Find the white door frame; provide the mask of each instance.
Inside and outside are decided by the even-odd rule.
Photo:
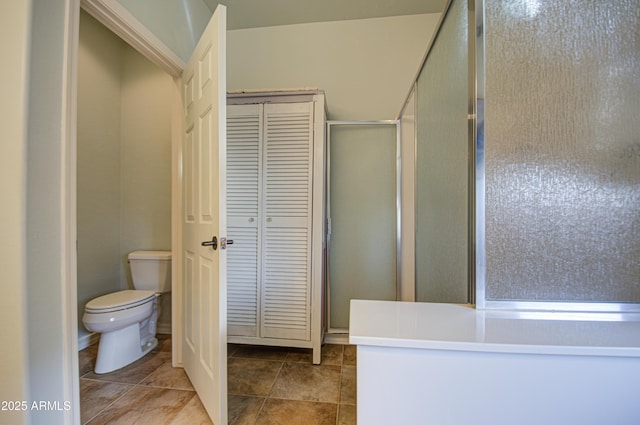
[[[77,303],[76,194],[77,141],[76,132],[77,118],[75,112],[77,108],[77,81],[79,21],[80,9],[82,8],[147,58],[174,78],[174,98],[172,116],[172,249],[173,253],[172,282],[172,328],[173,342],[172,357],[174,366],[182,366],[181,334],[182,313],[181,304],[181,260],[179,256],[182,233],[180,224],[181,198],[181,186],[178,173],[181,152],[182,120],[180,77],[185,64],[181,59],[115,0],[68,0],[69,13],[70,17],[66,31],[65,37],[70,49],[66,80],[69,96],[63,106],[70,114],[65,123],[67,138],[64,149],[64,157],[66,161],[64,186],[66,214],[64,220],[65,231],[70,235],[64,241],[63,258],[68,285],[64,288],[67,300],[73,300],[74,308]],[[77,325],[75,315],[64,324],[67,331],[65,341],[61,341],[65,347],[66,363],[77,365]],[[69,376],[64,386],[73,397],[71,421],[79,424],[79,380],[74,376]],[[77,374],[77,367],[73,373]]]
[[[80,0],[81,8],[91,15],[97,20],[152,62],[175,78],[179,78],[186,63],[170,49],[156,36],[116,0]]]

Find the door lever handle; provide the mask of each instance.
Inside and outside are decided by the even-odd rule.
[[[201,246],[212,246],[213,250],[216,250],[218,246],[218,241],[216,236],[213,236],[211,241],[207,241],[201,242]]]
[[[234,241],[229,239],[223,238],[221,238],[220,241],[220,246],[222,250],[226,249],[227,245],[231,245],[235,242]]]

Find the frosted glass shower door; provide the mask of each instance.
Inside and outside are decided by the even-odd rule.
[[[396,300],[396,222],[396,160],[397,126],[393,123],[386,125],[372,124],[330,125],[330,168],[330,187],[329,214],[331,222],[329,240],[329,325],[331,330],[347,329],[349,325],[349,304],[351,299]]]
[[[469,302],[469,184],[468,79],[467,0],[458,0],[451,3],[417,81],[416,198],[416,301],[425,302],[463,303]]]
[[[640,303],[640,121],[637,114],[640,109],[640,10],[638,0],[601,1],[597,0],[540,1],[514,0],[509,2],[485,1],[486,77],[485,139],[486,145],[486,302]]]

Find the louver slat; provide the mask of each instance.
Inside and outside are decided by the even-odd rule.
[[[227,264],[228,272],[227,285],[228,331],[229,335],[248,336],[258,337],[259,285],[259,254],[258,249],[259,237],[258,232],[261,144],[262,122],[261,107],[257,105],[229,105],[228,109],[227,126],[227,213],[228,225],[227,230],[228,238],[234,240],[233,248],[227,251]]]
[[[312,167],[313,104],[309,103],[293,104],[265,104],[265,137],[263,151],[263,179],[265,228],[263,236],[262,325],[261,333],[263,337],[298,339],[308,340],[310,336],[310,267]]]
[[[257,323],[258,301],[257,281],[258,271],[257,228],[228,227],[229,238],[233,237],[234,242],[233,249],[228,250],[228,258],[227,265],[228,269],[227,290],[228,321],[229,333],[234,335],[251,336],[257,336]]]

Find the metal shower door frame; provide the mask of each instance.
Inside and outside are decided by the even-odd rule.
[[[400,299],[401,283],[401,266],[402,262],[401,237],[401,192],[402,188],[401,181],[402,164],[401,163],[401,131],[400,120],[397,119],[393,120],[326,120],[327,145],[326,162],[326,179],[327,197],[325,205],[326,221],[326,260],[325,265],[326,287],[326,292],[327,334],[348,334],[349,330],[342,328],[333,328],[331,325],[331,283],[330,262],[331,230],[331,140],[331,130],[332,126],[350,125],[351,126],[363,125],[386,126],[392,125],[396,127],[396,300]]]

